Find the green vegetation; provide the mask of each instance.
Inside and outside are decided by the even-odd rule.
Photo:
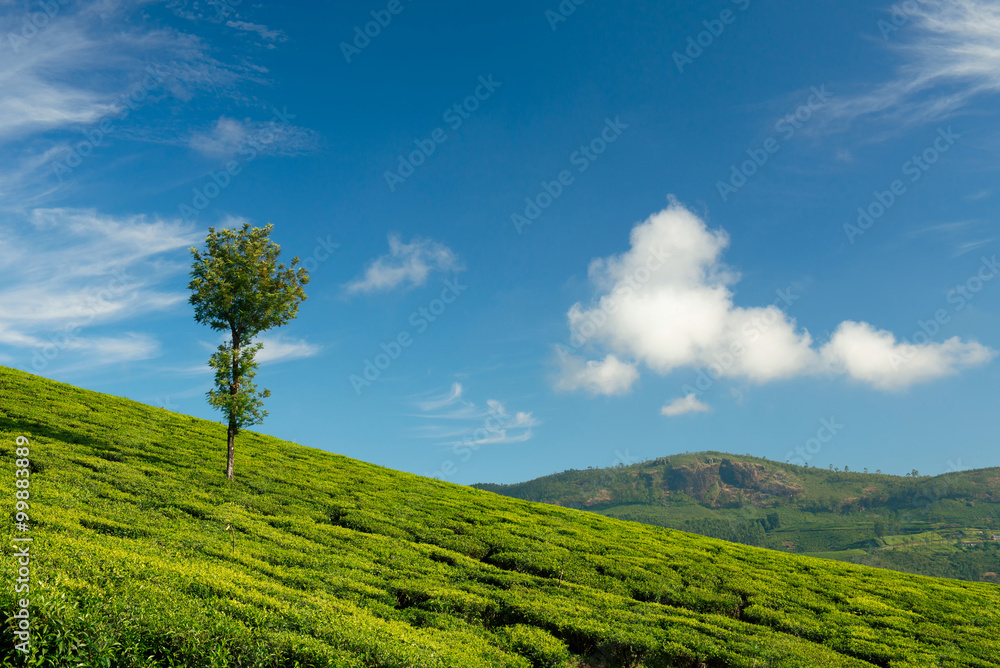
[[[289,268],[278,262],[281,247],[269,240],[274,225],[256,229],[245,223],[240,230],[209,228],[205,253],[191,247],[193,262],[189,287],[192,292],[189,301],[194,308],[196,321],[218,331],[228,332],[230,336],[210,359],[209,364],[215,371],[215,387],[207,393],[210,405],[222,411],[228,424],[226,476],[231,480],[234,475],[234,440],[240,429],[261,423],[268,413],[263,408],[263,399],[271,396],[268,390],[258,391],[253,381],[258,367],[255,357],[263,345],[252,341],[261,333],[286,324],[296,316],[300,305],[306,298],[303,288],[309,281],[308,272],[302,268],[295,269],[300,259],[294,257]]]
[[[0,431],[4,481],[14,481],[16,436],[30,439],[31,624],[33,653],[26,665],[60,667],[347,667],[423,668],[644,667],[975,667],[1000,666],[995,644],[1000,634],[1000,590],[995,585],[929,578],[765,550],[550,505],[532,503],[398,472],[249,432],[243,435],[240,466],[232,482],[211,466],[226,426],[83,390],[0,367]],[[16,594],[7,585],[0,589],[0,607],[8,616],[0,645],[0,666],[19,666],[10,631]],[[2,558],[8,575],[14,567],[12,540],[18,534],[9,520]],[[6,482],[2,512],[12,518],[13,494]]]
[[[778,463],[756,457],[707,452],[679,455],[608,469],[572,470],[514,485],[481,484],[478,488],[526,500],[594,511],[608,516],[687,531],[739,543],[893,569],[905,572],[996,583],[1000,566],[1000,542],[991,539],[1000,532],[1000,468],[956,472],[922,479],[915,470],[905,476],[832,471]]]

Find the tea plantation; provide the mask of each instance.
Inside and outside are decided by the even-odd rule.
[[[224,426],[0,368],[0,450],[2,457],[4,531],[2,607],[6,620],[0,644],[0,665],[70,667],[378,667],[395,668],[668,667],[1000,667],[1000,588],[993,584],[941,580],[761,549],[421,478],[249,432],[238,439],[235,482],[224,479]],[[11,615],[15,608],[13,538],[25,535],[14,528],[15,440],[20,435],[30,440],[31,652],[27,658],[15,651]]]

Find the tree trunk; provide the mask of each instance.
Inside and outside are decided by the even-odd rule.
[[[233,349],[232,360],[232,367],[230,389],[230,394],[235,397],[239,391],[239,370],[238,363],[241,340],[234,328],[232,331],[232,345]],[[227,463],[227,469],[226,474],[228,479],[232,480],[234,476],[234,445],[235,437],[238,431],[238,425],[236,420],[236,416],[231,413],[229,417]]]
[[[226,474],[228,479],[233,480],[234,476],[234,443],[237,430],[237,426],[234,419],[230,419],[230,422],[228,430],[228,441],[227,464]]]

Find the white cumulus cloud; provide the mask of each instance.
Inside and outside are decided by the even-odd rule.
[[[559,346],[562,370],[557,389],[582,389],[595,394],[623,394],[639,378],[639,364],[662,376],[680,368],[705,368],[718,376],[760,383],[806,375],[841,374],[880,389],[897,389],[954,373],[962,368],[987,363],[995,353],[978,343],[953,338],[942,343],[928,342],[913,346],[896,342],[892,334],[876,330],[867,323],[842,322],[829,341],[817,346],[811,335],[775,303],[761,306],[739,306],[734,303],[733,288],[740,277],[721,261],[730,240],[724,230],[710,230],[700,218],[673,200],[669,206],[631,229],[631,248],[622,254],[593,260],[587,274],[598,295],[589,305],[575,303],[567,312],[574,345],[579,349],[604,349],[604,359],[585,361]]]
[[[709,406],[700,401],[694,392],[665,404],[661,409],[660,414],[669,417],[673,417],[689,413],[702,412],[706,412],[710,410]]]
[[[600,361],[584,361],[574,356],[567,357],[563,363],[563,373],[557,384],[558,389],[571,390],[583,389],[593,394],[613,395],[627,393],[640,375],[635,364],[623,362],[615,354],[610,354]]]
[[[956,336],[939,343],[933,342],[915,345],[898,342],[893,334],[884,330],[877,330],[869,324],[848,321],[840,324],[827,344],[822,347],[822,357],[829,368],[880,389],[890,390],[904,388],[916,383],[956,373],[963,368],[981,365],[990,361],[997,353],[976,342],[963,342]]]

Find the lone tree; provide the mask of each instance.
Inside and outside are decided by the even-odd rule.
[[[300,258],[293,258],[290,267],[277,263],[281,248],[269,239],[273,224],[257,229],[245,223],[240,230],[210,228],[204,252],[190,248],[194,259],[189,287],[192,292],[189,302],[195,307],[195,320],[216,330],[229,332],[230,339],[222,344],[209,360],[209,366],[215,370],[215,387],[207,393],[209,404],[222,411],[228,422],[228,447],[226,475],[231,480],[234,474],[234,441],[240,429],[261,423],[268,413],[263,409],[263,399],[270,396],[269,390],[259,391],[253,381],[258,367],[255,357],[263,344],[253,341],[261,332],[286,324],[296,316],[300,303],[307,298],[303,288],[310,280],[305,268],[296,268]]]

